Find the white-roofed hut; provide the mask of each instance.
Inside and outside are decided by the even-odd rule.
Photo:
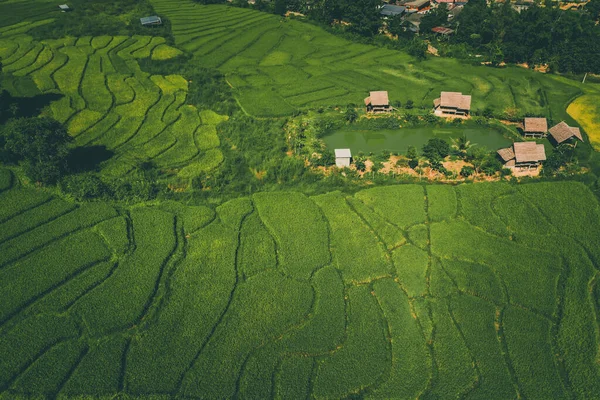
[[[335,149],[334,153],[335,151],[336,166],[341,168],[348,167],[350,166],[351,160],[351,150],[349,149]]]

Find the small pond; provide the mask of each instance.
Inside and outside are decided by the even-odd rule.
[[[489,150],[494,150],[511,145],[513,141],[496,129],[488,127],[477,127],[472,125],[470,126],[444,127],[443,128],[428,126],[409,128],[370,130],[353,129],[349,127],[331,133],[323,138],[328,148],[332,149],[339,148],[350,148],[353,154],[361,151],[365,153],[371,152],[376,153],[386,150],[403,153],[407,151],[409,145],[415,146],[419,151],[428,140],[435,137],[443,139],[451,143],[451,138],[457,138],[465,135],[472,144],[485,147]]]

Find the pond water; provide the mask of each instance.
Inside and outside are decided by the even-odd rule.
[[[494,150],[511,145],[513,141],[494,128],[487,127],[465,126],[438,128],[440,127],[423,126],[425,127],[373,130],[366,130],[346,128],[331,133],[323,138],[328,148],[332,149],[339,148],[350,148],[353,154],[360,151],[367,153],[371,152],[376,153],[386,150],[403,153],[407,151],[409,145],[415,146],[419,151],[429,139],[436,137],[443,139],[451,143],[451,138],[457,138],[465,135],[472,144],[485,147],[489,150]]]

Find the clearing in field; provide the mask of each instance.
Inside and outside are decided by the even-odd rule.
[[[0,185],[0,297],[0,394],[8,398],[41,394],[53,397],[110,397],[120,393],[135,396],[167,395],[200,398],[287,398],[291,397],[342,398],[358,395],[368,398],[444,398],[465,396],[488,399],[525,398],[594,398],[600,391],[598,359],[598,299],[600,207],[591,192],[581,184],[567,182],[520,185],[494,184],[451,186],[400,185],[363,190],[352,196],[337,192],[311,197],[292,192],[262,193],[224,203],[216,209],[178,205],[143,206],[118,212],[106,204],[75,205],[34,189],[21,188],[8,171],[2,169]],[[578,198],[578,207],[572,207],[572,197]]]

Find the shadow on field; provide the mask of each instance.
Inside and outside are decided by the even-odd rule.
[[[113,151],[109,150],[103,145],[95,145],[93,146],[79,147],[72,149],[67,158],[68,167],[71,172],[76,173],[92,171],[96,171],[99,170],[99,164],[109,159],[114,155]]]
[[[7,91],[3,91],[1,94],[2,112],[0,112],[0,123],[3,123],[10,118],[34,117],[39,115],[44,107],[48,106],[52,102],[61,99],[64,95],[55,93],[41,94],[30,97],[14,97]]]

